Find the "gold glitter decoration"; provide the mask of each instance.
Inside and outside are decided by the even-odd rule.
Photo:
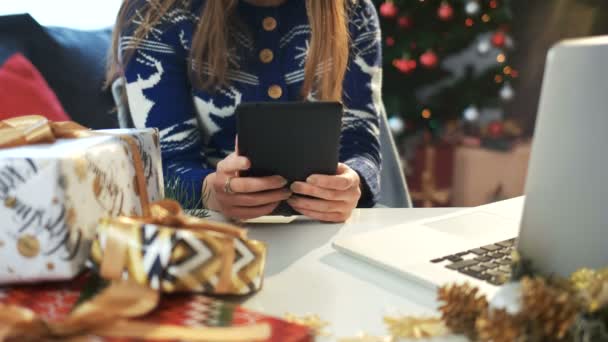
[[[319,316],[314,314],[310,314],[303,316],[297,316],[288,312],[284,317],[287,322],[296,324],[308,327],[312,332],[316,336],[330,336],[331,334],[325,330],[329,326],[328,322],[321,320]]]
[[[67,211],[65,221],[67,225],[71,227],[74,226],[74,225],[76,221],[76,210],[72,207],[71,207],[67,209]]]
[[[51,271],[54,270],[55,266],[54,263],[50,263],[50,262],[46,264],[47,268],[47,269]]]
[[[573,287],[578,291],[579,295],[583,301],[585,308],[588,312],[593,313],[608,305],[608,268],[597,271],[586,268],[583,268],[572,274],[570,278],[570,281]]]
[[[420,339],[433,337],[444,336],[448,334],[449,330],[443,322],[441,318],[435,317],[413,317],[409,316],[403,317],[396,317],[386,316],[384,321],[393,337],[399,339]]]
[[[99,175],[95,177],[93,184],[93,191],[96,198],[100,198],[99,197],[101,193],[102,189],[101,177]]]
[[[74,161],[74,170],[77,177],[80,183],[84,182],[86,180],[87,174],[87,163],[85,159],[83,158],[79,158]]]
[[[4,202],[5,207],[10,208],[14,208],[16,206],[17,200],[15,197],[7,197]]]
[[[0,240],[0,248],[3,247],[4,247],[5,243],[4,241]]]
[[[17,249],[21,255],[27,258],[33,258],[37,256],[40,252],[40,244],[36,236],[27,234],[19,238],[17,242]]]

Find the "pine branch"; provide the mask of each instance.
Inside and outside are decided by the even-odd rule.
[[[208,197],[208,192],[204,187],[202,193],[204,195],[197,200],[195,195],[197,190],[198,191],[193,183],[186,183],[182,181],[182,179],[176,177],[168,180],[165,185],[165,198],[174,200],[180,203],[184,209],[185,212],[189,215],[201,218],[209,217],[209,213],[203,204]]]

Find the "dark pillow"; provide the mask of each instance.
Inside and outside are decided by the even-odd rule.
[[[46,28],[42,27],[28,14],[0,17],[0,51],[22,52],[38,69],[55,92],[66,111],[74,121],[95,129],[117,127],[116,115],[113,111],[114,105],[110,90],[102,90],[106,55],[109,48],[111,36],[110,30],[84,31],[57,27]],[[0,52],[0,62],[4,53]]]

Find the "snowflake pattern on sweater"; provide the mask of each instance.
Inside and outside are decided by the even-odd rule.
[[[158,25],[151,28],[147,36],[137,44],[135,38],[127,32],[120,37],[120,52],[136,49],[124,69],[128,101],[133,122],[137,128],[159,127],[165,179],[179,179],[182,184],[191,184],[190,197],[200,199],[203,179],[215,170],[216,163],[234,150],[236,127],[235,108],[243,102],[284,101],[299,101],[311,31],[306,11],[305,0],[288,0],[276,7],[259,7],[240,0],[237,11],[248,31],[231,33],[235,46],[229,53],[229,60],[234,67],[227,75],[231,85],[222,87],[211,93],[192,88],[188,74],[188,59],[193,35],[205,0],[193,0],[189,8],[175,8],[165,14]],[[340,153],[340,160],[348,165],[360,175],[364,191],[359,207],[369,207],[375,205],[380,189],[380,171],[379,114],[382,106],[381,97],[382,70],[381,65],[381,38],[378,17],[371,0],[352,1],[349,11],[349,25],[351,44],[350,60],[345,78],[343,95],[344,111]],[[276,84],[283,90],[279,99],[269,98],[268,88]],[[274,53],[270,63],[260,62],[259,51],[269,49]],[[263,20],[270,17],[277,21],[276,29],[268,30],[263,27]],[[144,19],[136,6],[132,21],[133,25],[141,25]],[[212,73],[208,65],[201,65],[202,74]],[[332,67],[330,63],[318,67]]]

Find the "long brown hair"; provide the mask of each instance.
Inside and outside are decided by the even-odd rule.
[[[305,67],[305,77],[301,94],[305,98],[313,92],[315,99],[337,101],[342,100],[342,84],[348,63],[349,51],[348,15],[347,0],[305,0],[311,30],[310,45]],[[238,21],[236,14],[237,0],[207,0],[193,35],[189,66],[192,71],[191,80],[194,85],[206,90],[213,90],[214,87],[228,84],[227,75],[231,67],[227,56],[231,45],[230,30]],[[189,0],[148,0],[138,9],[143,23],[136,27],[133,34],[136,42],[141,41],[169,10],[182,6],[187,8]],[[119,13],[113,36],[111,55],[108,66],[107,81],[111,82],[121,74],[122,67],[128,60],[133,48],[120,57],[119,41],[121,33],[131,19],[128,14],[133,12],[133,0],[124,0]],[[203,74],[201,65],[207,66],[212,73]]]

